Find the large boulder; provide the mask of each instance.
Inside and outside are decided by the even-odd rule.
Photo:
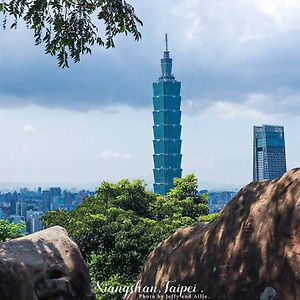
[[[131,294],[127,299],[134,300],[149,296],[153,299],[184,299],[189,296],[194,299],[252,300],[259,299],[300,300],[300,169],[295,169],[288,172],[277,180],[254,182],[244,187],[223,210],[218,218],[205,226],[197,225],[179,230],[158,246],[149,256],[139,279],[135,293]],[[185,292],[186,287],[190,287],[189,291]]]
[[[95,298],[92,291],[88,272],[78,247],[69,237],[65,229],[59,226],[55,226],[28,236],[3,243],[0,243],[0,300],[7,300],[94,300]]]

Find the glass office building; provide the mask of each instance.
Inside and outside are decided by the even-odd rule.
[[[286,171],[286,155],[285,151],[284,126],[276,126],[264,125],[262,126],[254,126],[253,154],[253,179],[254,181],[266,179],[274,179],[279,177],[283,175]]]
[[[181,153],[181,127],[180,123],[181,117],[181,113],[180,109],[181,101],[180,93],[181,83],[175,80],[175,78],[172,73],[172,60],[169,55],[167,36],[166,34],[166,49],[164,52],[164,56],[161,60],[161,70],[162,74],[158,81],[153,84],[153,108],[154,106],[153,117],[154,123],[153,130],[154,138],[153,142],[154,152],[153,158],[154,162],[154,191],[161,195],[166,195],[170,189],[174,186],[173,182],[175,177],[180,178],[182,174],[181,163],[182,156]]]

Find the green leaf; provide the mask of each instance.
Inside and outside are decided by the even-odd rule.
[[[5,12],[3,22],[3,27],[6,28],[7,18],[13,20],[9,28],[16,28],[17,22],[20,20],[24,21],[28,29],[33,30],[34,43],[37,45],[43,44],[45,48],[45,54],[56,55],[59,66],[63,68],[69,67],[69,57],[76,63],[80,61],[82,55],[92,53],[92,46],[95,44],[102,47],[110,48],[115,47],[114,39],[116,35],[124,33],[131,34],[137,42],[141,37],[139,27],[143,25],[142,21],[137,17],[132,6],[124,0],[100,1],[71,1],[67,0],[57,1],[19,1],[12,0],[0,3],[0,11]],[[101,18],[103,28],[96,23]],[[64,54],[58,49],[65,45]],[[97,18],[93,17],[97,14]],[[102,33],[104,28],[105,33]]]

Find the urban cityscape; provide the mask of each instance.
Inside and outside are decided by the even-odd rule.
[[[22,188],[18,191],[8,192],[0,192],[0,219],[4,219],[17,224],[24,222],[26,226],[25,233],[33,233],[43,229],[43,225],[41,218],[46,211],[62,209],[68,211],[72,210],[82,202],[85,197],[94,195],[94,192],[82,190],[77,192],[74,190],[71,191],[63,190],[59,187],[53,187],[43,190],[40,186],[35,190],[30,190],[26,188]]]
[[[165,38],[165,49],[161,63],[161,75],[157,82],[153,83],[153,137],[153,146],[154,150],[153,159],[154,166],[153,173],[154,180],[153,187],[155,193],[165,197],[174,186],[174,179],[182,176],[181,163],[182,159],[181,148],[182,141],[181,136],[181,98],[180,94],[181,82],[175,80],[172,70],[172,61],[168,47],[168,38],[166,33]],[[41,218],[47,211],[60,209],[70,211],[77,207],[86,197],[95,195],[95,191],[82,190],[78,192],[74,191],[64,190],[60,187],[51,187],[47,189],[38,188],[34,191],[24,187],[17,190],[6,192],[0,192],[0,218],[18,224],[22,222],[26,225],[25,233],[30,234],[43,229]],[[284,132],[284,126],[261,125],[263,126],[253,126],[253,180],[270,180],[278,178],[286,172],[286,156]],[[231,199],[237,194],[237,190],[200,190],[199,194],[208,193],[208,205],[210,213],[219,213]]]
[[[165,196],[174,186],[174,178],[180,178],[182,174],[181,163],[182,159],[181,148],[182,140],[180,139],[181,133],[181,113],[180,109],[181,103],[180,90],[181,86],[181,82],[177,81],[172,73],[172,59],[169,52],[168,45],[168,37],[166,33],[165,38],[166,47],[161,62],[161,76],[157,82],[153,84],[153,118],[154,122],[153,131],[154,138],[153,143],[154,153],[153,157],[154,165],[153,173],[154,177],[154,191],[158,194]],[[262,126],[254,126],[253,137],[253,181],[262,180],[270,180],[275,179],[283,175],[286,171],[286,158],[284,132],[284,126],[276,126],[264,125]],[[208,203],[210,212],[218,212],[236,195],[236,191],[227,191],[217,192],[213,191],[208,193]],[[204,193],[209,191],[205,190],[199,193]]]
[[[0,300],[130,300],[153,299],[268,300],[300,300],[300,295],[300,137],[299,132],[300,110],[300,0],[206,1],[164,0],[56,1],[2,0],[0,4],[1,25],[0,68]]]

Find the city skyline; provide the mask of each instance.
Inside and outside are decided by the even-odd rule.
[[[181,133],[184,137],[182,166],[185,174],[194,172],[200,181],[244,185],[252,180],[252,128],[254,124],[272,123],[285,125],[288,154],[288,169],[299,166],[300,162],[297,151],[300,145],[297,129],[300,115],[299,99],[300,91],[299,60],[300,36],[299,20],[300,5],[292,1],[282,3],[263,1],[241,1],[238,6],[227,1],[221,4],[216,1],[201,3],[193,1],[132,2],[145,25],[142,29],[143,39],[138,44],[129,37],[116,39],[116,48],[108,51],[96,48],[91,56],[84,57],[79,65],[72,65],[70,70],[59,70],[55,59],[44,55],[42,49],[34,46],[31,33],[20,28],[16,31],[1,31],[0,120],[0,130],[2,145],[0,152],[0,182],[51,182],[82,183],[108,181],[116,181],[122,178],[143,178],[152,184],[152,148],[151,83],[158,75],[157,64],[164,32],[169,32],[172,42],[172,54],[176,59],[176,75],[184,84],[182,91],[183,128]],[[18,51],[21,44],[23,51]],[[166,6],[169,13],[165,13]]]
[[[82,200],[86,197],[94,195],[94,192],[83,190],[77,192],[73,191],[63,190],[59,187],[51,187],[48,189],[42,189],[40,186],[38,189],[34,190],[23,188],[18,191],[10,192],[0,192],[0,220],[3,219],[16,224],[20,224],[24,222],[26,233],[33,233],[43,229],[43,224],[41,218],[47,211],[62,209],[65,211],[71,211],[84,201]]]

